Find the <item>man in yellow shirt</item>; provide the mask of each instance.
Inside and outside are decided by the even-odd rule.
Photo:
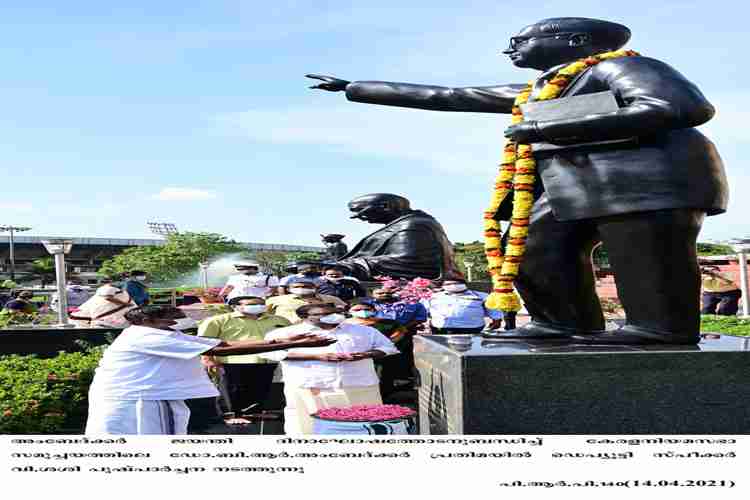
[[[317,284],[312,280],[302,278],[289,285],[289,290],[290,294],[272,297],[268,299],[267,303],[270,312],[279,316],[286,318],[290,323],[294,324],[302,322],[302,319],[296,314],[296,310],[300,307],[305,305],[326,304],[331,304],[340,309],[344,309],[348,306],[344,301],[335,296],[319,294],[317,292]]]
[[[701,270],[702,290],[703,288],[701,313],[705,314],[728,315],[726,316],[736,315],[738,310],[738,302],[742,294],[741,291],[728,273],[721,273],[717,267],[713,266],[702,266]]]
[[[276,364],[254,354],[229,356],[202,356],[203,364],[211,371],[218,371],[220,382],[226,390],[228,409],[238,418],[251,407],[264,404],[270,391]],[[198,335],[202,337],[218,338],[224,341],[264,340],[267,333],[278,328],[289,326],[290,322],[285,318],[267,313],[268,308],[263,297],[238,296],[231,299],[229,303],[233,308],[233,312],[211,317],[200,323]]]

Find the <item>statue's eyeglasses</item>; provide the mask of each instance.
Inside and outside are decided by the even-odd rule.
[[[510,40],[509,49],[516,50],[520,46],[534,39],[551,38],[568,37],[574,33],[556,33],[554,34],[546,35],[542,35],[527,37],[511,37]]]

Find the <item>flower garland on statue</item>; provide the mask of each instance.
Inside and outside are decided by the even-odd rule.
[[[520,299],[514,289],[513,284],[523,258],[528,231],[531,210],[534,200],[533,195],[536,165],[531,145],[516,143],[509,139],[504,146],[503,156],[489,208],[484,213],[485,252],[487,259],[489,272],[492,278],[493,290],[486,303],[488,308],[511,312],[518,311],[521,306]],[[604,60],[639,55],[636,51],[618,50],[590,56],[572,63],[559,70],[555,76],[547,82],[540,92],[537,101],[550,100],[558,97],[577,75]],[[511,191],[513,194],[513,206],[505,255],[503,251],[501,241],[501,227],[497,217],[501,205]],[[520,105],[528,103],[535,81],[531,80],[514,100],[511,123],[516,125],[524,120]]]

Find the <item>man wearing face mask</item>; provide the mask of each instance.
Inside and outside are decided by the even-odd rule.
[[[221,383],[226,389],[229,410],[239,417],[252,406],[263,405],[270,391],[276,364],[253,354],[245,355],[224,357],[205,355],[201,357],[204,366],[213,371],[218,371]],[[263,340],[266,334],[274,329],[286,327],[291,324],[287,319],[267,313],[265,299],[261,297],[237,296],[229,301],[229,305],[233,307],[233,312],[211,317],[201,322],[198,332],[198,337],[215,338],[227,341]]]
[[[296,310],[297,315],[305,320],[301,323],[266,334],[266,341],[282,341],[302,335],[323,335],[336,340],[336,344],[319,348],[291,349],[275,353],[268,353],[265,357],[281,361],[285,385],[284,393],[286,401],[284,430],[286,434],[308,434],[312,433],[313,419],[309,416],[321,409],[366,404],[382,404],[377,375],[372,361],[398,352],[393,343],[375,329],[367,326],[344,322],[346,318],[331,305],[305,305]]]
[[[500,311],[489,309],[484,305],[488,294],[467,289],[466,281],[458,279],[443,281],[442,291],[434,294],[429,298],[422,301],[429,313],[431,330],[433,334],[479,334],[485,327],[485,318],[490,318],[489,329],[496,329],[501,326],[503,315]]]
[[[282,278],[279,283],[279,294],[284,294],[289,293],[291,285],[299,281],[311,281],[317,285],[320,285],[324,281],[321,275],[319,265],[311,262],[301,262],[296,265],[297,273]]]
[[[195,321],[185,317],[183,312],[173,306],[144,306],[127,312],[126,319],[131,323],[106,350],[96,370],[89,392],[89,410],[85,433],[89,435],[114,434],[186,434],[190,411],[185,403],[186,399],[218,397],[218,392],[208,377],[200,362],[200,355],[219,356],[250,354],[300,347],[320,347],[330,345],[334,340],[316,336],[303,335],[289,336],[283,341],[250,340],[230,341],[186,335],[181,331],[195,326]]]
[[[367,296],[366,290],[356,278],[345,276],[341,268],[333,266],[324,269],[324,281],[318,286],[318,292],[322,294],[335,296],[346,302],[350,302],[354,299]]]
[[[303,321],[296,313],[296,310],[303,305],[322,304],[331,304],[342,309],[346,307],[346,303],[337,297],[318,293],[316,283],[308,279],[301,279],[296,281],[289,286],[289,294],[269,298],[267,302],[270,312],[276,315],[284,317],[293,324]]]
[[[351,318],[346,321],[356,324],[374,327],[383,333],[384,331],[377,327],[379,321],[376,317],[376,312],[375,308],[371,303],[363,302],[355,303],[350,307],[349,312]]]
[[[424,305],[418,302],[408,302],[400,299],[394,290],[387,288],[373,290],[371,304],[375,307],[377,319],[381,322],[383,327],[391,326],[387,334],[394,343],[400,352],[397,356],[388,357],[378,362],[382,367],[380,379],[380,385],[383,396],[387,397],[396,390],[395,379],[411,380],[414,375],[413,337],[416,333],[420,324],[428,320],[428,314]]]
[[[136,305],[141,306],[148,304],[150,300],[150,298],[146,284],[147,276],[146,272],[139,270],[132,270],[129,274],[129,279],[124,283],[124,288]]]
[[[229,302],[234,298],[242,296],[263,297],[268,297],[275,294],[279,285],[279,281],[277,277],[260,272],[259,263],[248,261],[243,261],[235,264],[234,266],[238,273],[229,277],[225,285],[219,293],[220,297],[226,297]]]

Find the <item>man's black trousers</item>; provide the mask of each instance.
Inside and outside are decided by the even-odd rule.
[[[250,413],[262,409],[271,389],[275,369],[277,365],[273,363],[264,364],[222,364],[224,381],[229,400],[228,402],[229,410],[239,416],[246,412]],[[248,410],[252,405],[256,405],[253,410]]]

